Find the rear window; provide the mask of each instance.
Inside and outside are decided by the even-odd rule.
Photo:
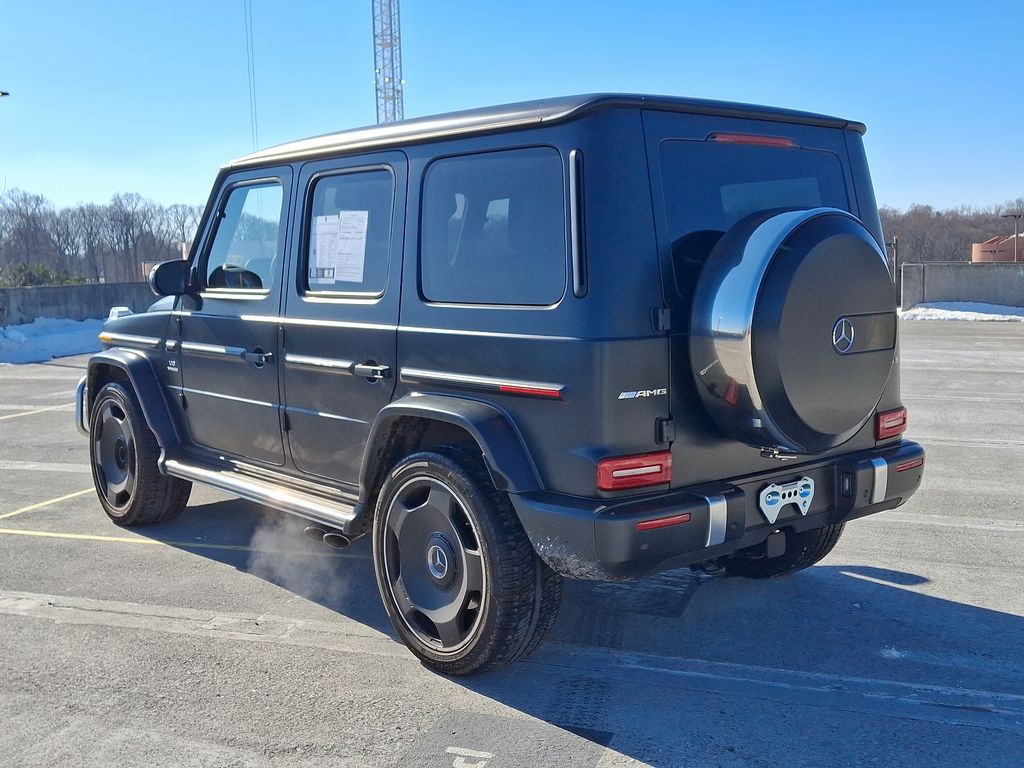
[[[476,304],[525,305],[550,305],[560,300],[566,286],[566,248],[563,177],[560,153],[550,148],[527,148],[439,159],[429,166],[424,180],[421,237],[421,286],[424,299],[438,302]]]
[[[713,247],[724,233],[747,215],[770,209],[832,207],[849,210],[842,165],[835,154],[825,151],[708,141],[703,142],[675,140],[662,142],[660,159],[663,179],[663,194],[671,245],[675,280],[679,293],[685,298],[692,296],[696,279]]]

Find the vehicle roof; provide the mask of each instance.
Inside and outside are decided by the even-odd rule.
[[[599,109],[618,107],[642,108],[803,124],[856,130],[863,134],[867,128],[861,123],[815,113],[739,103],[678,97],[634,94],[585,94],[473,109],[359,128],[312,137],[264,149],[232,161],[227,167],[232,168],[321,156],[360,149],[372,149],[463,135],[483,133],[564,122]]]

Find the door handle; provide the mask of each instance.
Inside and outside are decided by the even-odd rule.
[[[390,376],[390,367],[386,365],[382,365],[370,362],[360,364],[355,364],[352,369],[353,375],[363,377],[374,380],[381,380]]]
[[[274,356],[272,352],[263,352],[258,347],[255,351],[249,352],[248,351],[244,352],[242,356],[245,361],[253,364],[257,367],[261,367],[265,364],[273,362]]]

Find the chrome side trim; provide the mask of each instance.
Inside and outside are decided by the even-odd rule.
[[[335,373],[351,375],[353,371],[354,361],[348,360],[293,354],[285,354],[286,365]]]
[[[155,348],[161,343],[161,339],[156,337],[117,333],[102,331],[98,337],[101,342],[113,344],[123,344],[131,346],[140,346],[148,348]]]
[[[77,385],[75,393],[75,422],[78,432],[84,436],[89,437],[89,430],[88,426],[85,422],[85,404],[87,397],[87,377],[82,377]]]
[[[167,339],[164,344],[165,350],[172,351],[176,349],[178,344],[177,340],[171,339]]]
[[[258,315],[244,314],[240,316],[243,321],[314,327],[337,328],[351,328],[385,330],[393,331],[397,329],[397,325],[323,320],[304,318],[285,317],[273,315]]]
[[[525,340],[566,341],[581,341],[598,342],[608,340],[599,338],[589,339],[584,339],[580,337],[538,334],[525,334],[496,331],[487,331],[463,329],[437,328],[414,326],[398,326],[398,332],[427,333],[445,335],[456,335],[467,336],[511,338]]]
[[[267,289],[213,289],[200,292],[200,297],[207,300],[229,300],[252,301],[260,301],[270,297],[271,291]]]
[[[528,390],[539,390],[548,393],[553,397],[560,397],[565,385],[561,384],[510,379],[502,379],[490,377],[450,373],[426,369],[410,368],[403,367],[400,371],[400,377],[403,382],[410,383],[438,383],[486,389],[490,391],[498,391],[504,387]]]
[[[709,513],[708,530],[705,547],[715,546],[724,543],[726,535],[728,516],[727,502],[724,496],[720,494],[704,497],[708,505]]]
[[[173,389],[183,393],[200,395],[258,406],[269,407],[277,407],[277,404],[269,402],[261,401],[230,395],[183,387],[175,385],[167,385],[169,389]]]
[[[572,261],[572,272],[573,292],[576,297],[583,297],[587,293],[583,216],[583,156],[579,149],[572,149],[569,154],[569,194],[570,216],[570,238]]]
[[[368,422],[363,420],[351,417],[294,406],[287,406],[285,410],[289,413],[297,413],[329,419],[343,421],[352,423],[367,424]]]
[[[183,341],[180,346],[183,351],[193,352],[197,354],[211,356],[222,356],[238,358],[241,360],[246,351],[243,347],[231,347],[197,342]]]
[[[317,522],[325,523],[340,528],[351,522],[355,517],[355,507],[338,501],[333,502],[279,486],[272,483],[248,477],[230,470],[220,470],[177,459],[168,459],[163,462],[163,468],[166,474],[195,482],[199,482],[226,491],[244,499],[258,503]]]
[[[870,462],[873,468],[873,487],[871,499],[871,504],[876,504],[885,500],[887,491],[888,469],[888,463],[883,457],[873,457]]]

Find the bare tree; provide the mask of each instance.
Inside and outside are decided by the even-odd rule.
[[[43,196],[29,193],[18,189],[12,189],[0,198],[0,207],[3,207],[6,232],[2,250],[4,264],[42,264],[55,267],[54,261],[55,253],[49,234],[54,216],[54,209],[49,200]]]
[[[107,209],[106,224],[106,235],[108,244],[114,256],[114,279],[121,281],[139,280],[140,246],[147,235],[152,239],[152,228],[155,218],[155,206],[136,193],[114,194]]]
[[[172,240],[176,245],[185,244],[186,248],[190,246],[195,236],[197,227],[203,211],[202,205],[175,204],[165,208],[165,215],[167,219]]]

